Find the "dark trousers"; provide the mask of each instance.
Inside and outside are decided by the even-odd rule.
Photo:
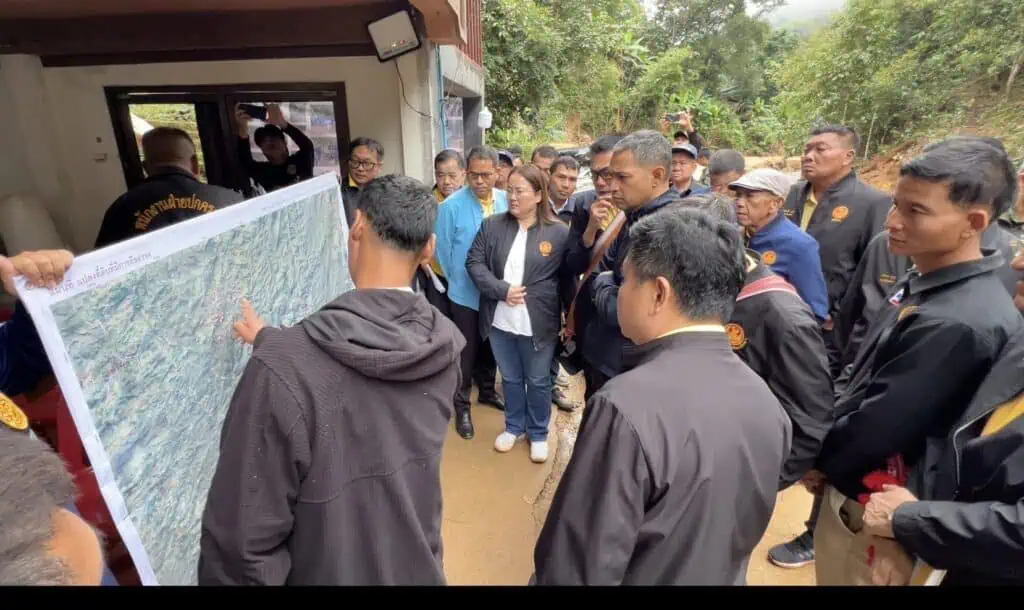
[[[609,377],[596,368],[584,360],[583,368],[586,386],[585,391],[585,401],[589,402],[590,398],[600,390],[610,379]]]
[[[442,314],[451,319],[451,314],[450,309],[451,303],[448,298],[446,293],[442,293],[436,288],[426,272],[421,267],[417,272],[417,280],[422,291],[428,302],[439,310]],[[437,276],[443,286],[447,291],[448,284],[445,278]]]
[[[818,495],[814,497],[811,514],[807,522],[805,522],[807,529],[813,535],[822,505],[823,499],[823,495]]]
[[[450,302],[451,319],[466,339],[466,345],[461,353],[460,364],[462,381],[454,399],[454,405],[457,410],[470,409],[472,384],[475,379],[481,394],[496,394],[495,385],[496,365],[493,353],[488,342],[481,337],[478,326],[478,311]]]
[[[837,339],[835,329],[826,330],[822,329],[822,336],[826,349],[830,373],[833,380],[838,378],[842,370],[842,352]]]

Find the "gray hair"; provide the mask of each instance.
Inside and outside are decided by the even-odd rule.
[[[0,582],[6,585],[37,586],[68,585],[74,580],[70,567],[51,553],[49,545],[55,533],[53,519],[56,512],[74,502],[76,494],[75,484],[59,456],[40,440],[7,430],[0,430],[0,469],[4,482],[0,490],[0,521],[3,533],[0,537]]]
[[[741,174],[745,173],[745,157],[739,152],[732,149],[724,149],[715,152],[710,158],[708,166],[708,175],[715,175],[733,172],[737,172]]]
[[[671,204],[672,207],[683,208],[691,208],[703,210],[716,219],[733,225],[737,225],[737,221],[734,202],[725,195],[717,193],[710,192],[687,196],[677,203]]]
[[[647,282],[661,276],[667,280],[675,294],[681,312],[693,321],[715,321],[723,323],[730,318],[737,297],[745,280],[745,252],[742,237],[738,228],[715,218],[705,211],[671,205],[645,217],[630,228],[627,261],[640,279]]]
[[[665,169],[667,175],[671,172],[672,160],[673,155],[671,143],[659,132],[652,130],[642,130],[630,134],[622,139],[614,148],[613,152],[616,154],[627,151],[632,153],[638,165],[642,167],[661,167]]]

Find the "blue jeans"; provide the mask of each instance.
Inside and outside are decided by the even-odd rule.
[[[502,377],[502,387],[505,404],[505,431],[518,437],[525,433],[531,442],[547,441],[551,412],[551,398],[553,381],[551,373],[551,365],[557,343],[553,341],[539,350],[534,348],[532,337],[511,334],[492,327],[489,338],[495,358]]]

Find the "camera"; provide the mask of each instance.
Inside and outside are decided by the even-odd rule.
[[[240,103],[238,107],[251,117],[254,119],[260,120],[265,122],[268,116],[267,106],[261,105]]]

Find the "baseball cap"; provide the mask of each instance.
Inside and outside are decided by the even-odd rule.
[[[673,145],[672,152],[673,154],[677,153],[684,152],[690,155],[695,159],[699,158],[698,157],[698,151],[691,143],[687,143],[680,145]]]
[[[793,181],[789,176],[777,170],[766,168],[761,168],[750,171],[739,179],[731,183],[730,186],[755,191],[766,191],[780,197],[786,197],[790,191]]]
[[[502,159],[506,160],[510,164],[514,164],[514,157],[512,153],[506,150],[498,150],[497,153],[499,160]]]

